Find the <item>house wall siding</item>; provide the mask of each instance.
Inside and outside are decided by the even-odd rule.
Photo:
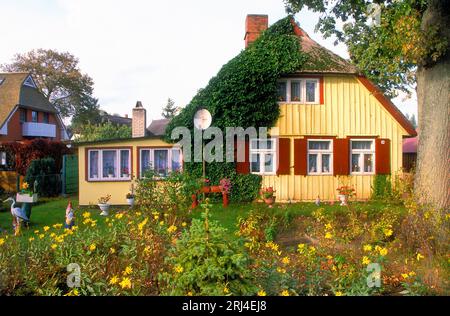
[[[280,104],[281,110],[281,115],[276,125],[280,137],[287,137],[291,139],[291,175],[269,176],[263,176],[263,186],[272,186],[277,192],[278,201],[299,200],[313,200],[319,195],[321,199],[337,199],[337,193],[336,189],[343,181],[347,181],[356,188],[357,199],[366,199],[370,197],[372,184],[374,176],[370,175],[349,176],[347,180],[331,175],[298,176],[294,175],[294,143],[293,139],[314,136],[334,136],[338,138],[345,138],[351,136],[367,136],[391,139],[390,158],[392,172],[397,172],[402,166],[402,137],[408,133],[392,116],[364,85],[360,83],[356,77],[341,75],[325,75],[323,80],[324,88],[324,104],[317,105],[305,104]]]
[[[84,205],[97,204],[100,197],[109,194],[111,195],[111,199],[109,203],[113,205],[126,205],[126,194],[131,191],[131,181],[123,181],[117,182],[112,181],[90,182],[86,180],[85,172],[87,168],[86,151],[90,148],[109,148],[132,147],[132,175],[135,176],[138,174],[138,147],[173,147],[173,144],[169,144],[159,139],[138,139],[125,142],[111,142],[100,144],[85,145],[78,147],[79,179],[79,204]]]

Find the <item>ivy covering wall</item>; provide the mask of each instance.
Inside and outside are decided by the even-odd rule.
[[[225,127],[273,127],[278,119],[280,111],[277,101],[277,81],[282,75],[300,70],[308,58],[306,54],[302,53],[300,38],[295,35],[291,16],[287,16],[274,24],[261,34],[259,38],[246,49],[222,67],[216,76],[211,79],[206,87],[200,90],[187,106],[171,121],[166,130],[165,141],[174,142],[170,137],[172,130],[180,125],[189,128],[193,134],[193,118],[196,111],[201,108],[207,108],[213,116],[212,126],[218,127],[225,131]],[[234,163],[225,163],[207,163],[207,176],[214,185],[223,177],[229,177],[235,180],[235,187],[232,192],[232,199],[238,200],[244,188],[237,188],[238,183],[252,183],[259,188],[260,182],[255,175],[244,175],[250,178],[255,177],[242,182],[236,174]],[[185,170],[201,176],[201,163],[185,163]],[[247,189],[245,194],[246,198],[250,196]]]

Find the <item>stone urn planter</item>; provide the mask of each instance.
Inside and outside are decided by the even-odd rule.
[[[341,202],[340,205],[343,206],[347,206],[348,204],[348,195],[340,194],[338,196],[339,201]]]
[[[99,207],[102,212],[99,214],[102,216],[108,216],[109,214],[109,212],[110,204],[105,203],[103,204],[98,204]]]
[[[268,204],[269,208],[271,208],[275,202],[275,197],[271,197],[269,198],[265,198],[263,199],[267,206]]]
[[[135,202],[135,199],[133,198],[127,198],[126,201],[127,199],[127,204],[131,207],[133,207]]]

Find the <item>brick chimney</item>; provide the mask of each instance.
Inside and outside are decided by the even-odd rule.
[[[132,136],[133,138],[146,136],[146,126],[147,128],[146,119],[146,111],[141,102],[137,101],[135,108],[133,108],[132,113]]]
[[[251,14],[253,15],[247,15],[245,25],[246,25],[245,38],[244,36],[245,44],[245,48],[246,48],[258,38],[262,31],[266,30],[268,27],[268,15],[255,15]]]

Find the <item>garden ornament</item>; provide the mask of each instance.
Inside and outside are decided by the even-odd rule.
[[[71,229],[74,225],[75,221],[74,210],[72,209],[72,205],[70,200],[69,199],[68,205],[66,209],[65,222],[65,228],[67,228]]]
[[[18,235],[20,230],[20,222],[21,220],[27,222],[29,222],[29,218],[28,218],[24,209],[23,208],[15,207],[16,200],[15,202],[14,198],[11,197],[4,201],[5,203],[9,201],[12,202],[11,207],[11,213],[13,217],[13,225],[15,233],[15,235]]]
[[[320,197],[321,196],[317,196],[316,201],[315,199],[315,203],[318,207],[319,206],[321,202]]]

